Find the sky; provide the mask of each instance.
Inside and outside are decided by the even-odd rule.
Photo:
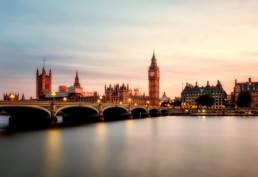
[[[142,93],[148,94],[148,77],[147,72],[150,65],[152,55],[154,49],[160,71],[160,97],[164,91],[170,98],[179,97],[186,82],[193,84],[197,81],[199,86],[205,86],[207,81],[214,86],[219,79],[225,91],[229,94],[233,90],[235,79],[239,82],[247,82],[249,76],[254,81],[258,81],[258,0],[136,0],[97,0],[93,1],[85,0],[10,0],[6,1],[2,0],[0,4],[0,94],[12,92],[24,93],[26,98],[35,97],[36,93],[36,69],[42,70],[44,58],[46,70],[52,69],[53,79],[53,90],[58,91],[58,85],[73,86],[76,71],[78,71],[81,85],[86,92],[98,91],[99,94],[104,94],[104,84],[128,83],[131,88],[139,88]]]

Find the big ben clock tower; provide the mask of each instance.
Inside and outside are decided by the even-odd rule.
[[[153,105],[158,106],[159,102],[159,90],[160,72],[159,67],[157,66],[157,62],[154,51],[153,54],[151,61],[151,64],[148,70],[149,89],[149,93],[150,105]]]

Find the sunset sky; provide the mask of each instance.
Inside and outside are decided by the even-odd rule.
[[[42,69],[44,57],[46,61],[46,70],[52,69],[53,75],[53,90],[57,91],[59,85],[73,86],[76,70],[78,70],[81,84],[86,92],[97,91],[103,95],[105,84],[128,83],[131,88],[139,88],[141,92],[148,94],[148,88],[147,71],[151,61],[152,54],[154,48],[161,76],[160,87],[161,97],[164,90],[170,98],[179,96],[186,82],[205,86],[208,79],[213,86],[219,79],[228,95],[233,89],[235,78],[240,82],[246,82],[250,76],[253,81],[258,81],[258,0],[252,0],[122,0],[104,0],[100,1],[78,0],[9,0],[0,2],[0,94],[8,92],[15,92],[24,93],[26,98],[35,97],[36,68]]]

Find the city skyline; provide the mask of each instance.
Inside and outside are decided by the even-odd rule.
[[[24,93],[26,98],[35,97],[35,90],[36,84],[35,71],[42,68],[44,57],[46,61],[46,70],[52,69],[53,75],[53,90],[57,92],[59,84],[69,86],[73,84],[75,73],[78,69],[81,84],[85,91],[89,92],[96,91],[103,95],[105,84],[128,83],[131,88],[137,87],[148,95],[148,69],[154,48],[160,72],[160,98],[165,91],[169,97],[180,96],[183,86],[187,82],[193,84],[197,81],[199,86],[205,86],[207,81],[214,86],[219,79],[223,87],[228,94],[233,90],[235,78],[240,82],[247,82],[250,76],[253,81],[258,80],[257,72],[258,64],[258,41],[258,30],[256,10],[258,6],[258,2],[253,0],[241,1],[221,1],[185,0],[181,1],[173,0],[150,1],[144,0],[139,2],[134,1],[104,1],[100,2],[82,1],[69,2],[64,0],[61,4],[56,1],[37,1],[1,2],[0,9],[2,13],[0,17],[1,28],[0,39],[0,57],[1,63],[0,76],[0,93],[15,92]]]

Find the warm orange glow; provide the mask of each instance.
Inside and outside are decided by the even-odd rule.
[[[12,100],[15,98],[14,94],[11,94],[10,97],[11,101]]]
[[[58,130],[51,130],[47,132],[45,152],[44,158],[45,156],[45,161],[44,166],[46,175],[44,176],[55,177],[53,176],[58,176],[59,169],[62,162],[61,161],[61,155],[62,151],[61,140],[60,131]]]
[[[57,96],[56,95],[56,92],[52,92],[51,95],[53,97]]]

